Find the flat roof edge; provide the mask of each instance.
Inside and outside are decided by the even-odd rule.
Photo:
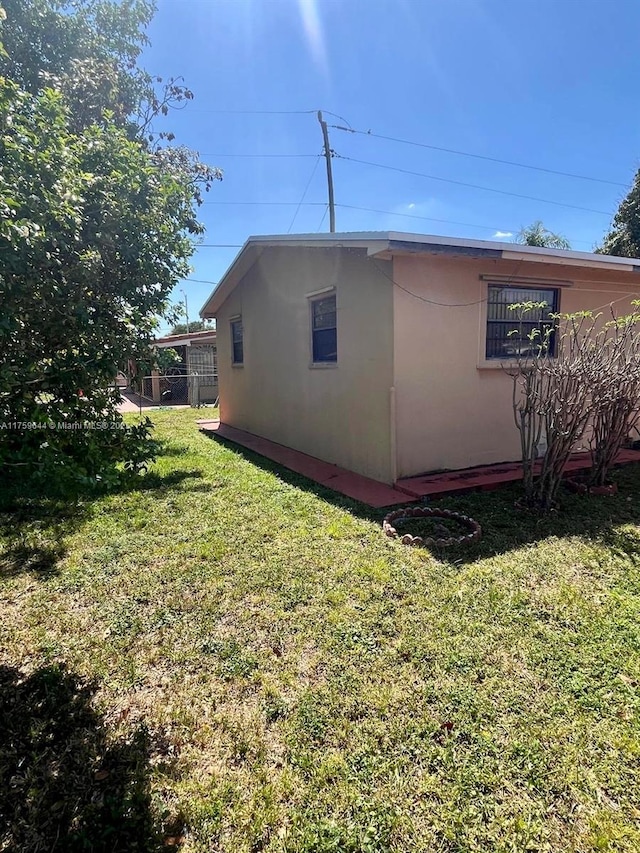
[[[251,235],[246,241],[216,287],[207,298],[199,313],[202,318],[214,317],[220,306],[259,256],[262,250],[269,247],[288,247],[366,248],[369,254],[377,254],[385,251],[449,255],[454,256],[514,259],[570,266],[581,266],[628,272],[632,274],[640,274],[640,259],[569,250],[535,247],[513,243],[391,231],[365,231],[310,234]]]

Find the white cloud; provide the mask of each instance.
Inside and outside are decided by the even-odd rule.
[[[499,239],[512,237],[514,233],[510,232],[505,232],[498,230],[493,236],[494,239]]]

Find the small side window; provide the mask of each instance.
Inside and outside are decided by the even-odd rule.
[[[333,293],[311,300],[311,309],[312,363],[337,363],[337,327],[336,294]]]
[[[241,365],[244,363],[243,342],[243,326],[241,318],[231,321],[232,362],[234,365]]]

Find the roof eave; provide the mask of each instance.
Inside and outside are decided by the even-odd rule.
[[[264,249],[270,247],[356,247],[366,249],[369,256],[391,257],[395,254],[433,254],[475,258],[488,258],[591,268],[619,272],[640,273],[640,260],[577,251],[524,246],[512,243],[394,232],[344,232],[337,234],[261,235],[249,237],[219,283],[206,300],[200,312],[202,319],[214,318],[224,302],[236,286],[257,260]]]

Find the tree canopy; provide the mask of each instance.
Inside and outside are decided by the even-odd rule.
[[[205,320],[199,320],[195,321],[190,321],[187,326],[187,322],[176,323],[172,328],[170,332],[171,335],[184,334],[198,332],[208,330],[214,331],[214,326]]]
[[[156,95],[151,77],[135,65],[153,9],[146,0],[118,3],[101,0],[4,0],[0,70],[0,413],[0,464],[5,470],[49,477],[60,472],[88,483],[118,475],[113,466],[139,467],[151,451],[148,424],[126,430],[116,410],[118,392],[112,388],[116,372],[129,358],[146,358],[161,316],[172,319],[169,296],[174,285],[187,274],[195,237],[204,231],[195,214],[201,195],[221,173],[200,163],[196,154],[182,147],[168,147],[171,134],[154,132],[151,119],[168,112],[173,99],[191,97],[172,80]],[[90,425],[108,423],[100,432]]]
[[[570,249],[570,242],[563,236],[555,233],[545,228],[541,220],[537,220],[528,226],[522,228],[516,237],[516,242],[523,245],[561,249]]]
[[[611,228],[605,237],[601,246],[597,251],[606,254],[636,258],[640,256],[640,169],[636,174],[630,191],[622,201],[614,217]]]

